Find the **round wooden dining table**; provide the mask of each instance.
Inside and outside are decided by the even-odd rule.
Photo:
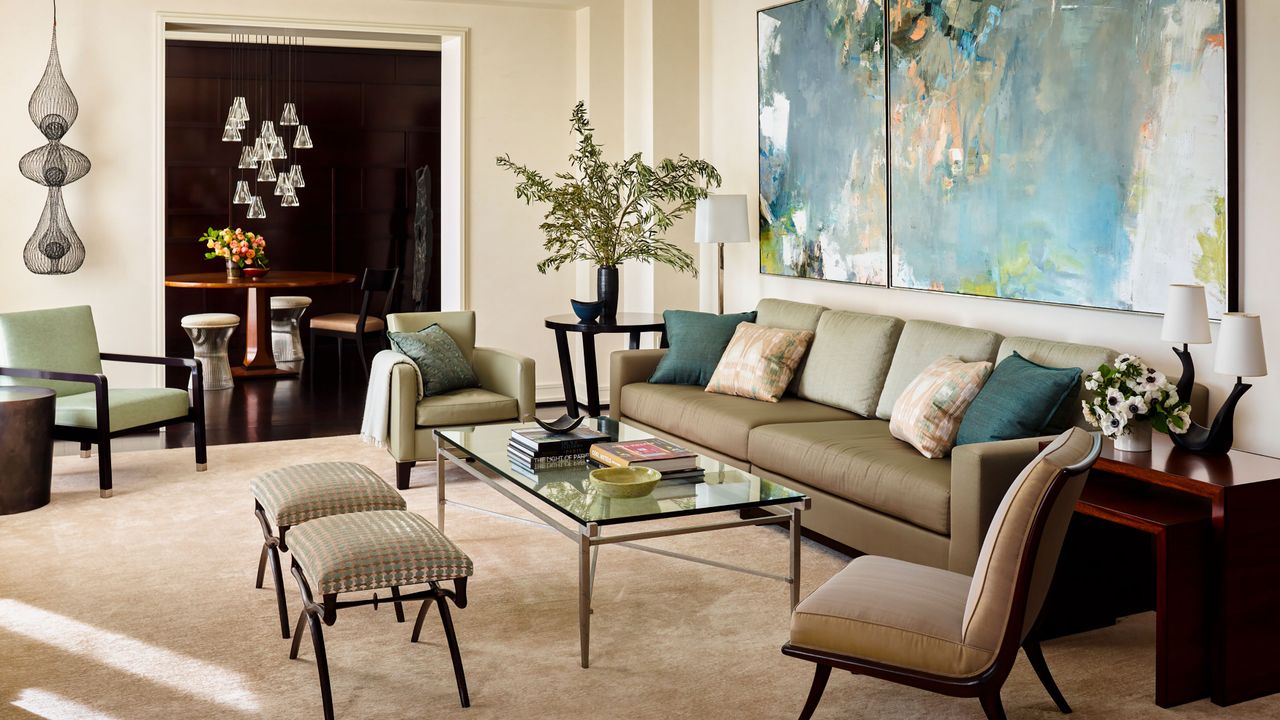
[[[229,279],[224,271],[166,276],[164,283],[166,287],[214,290],[248,290],[248,295],[245,328],[246,336],[245,353],[242,365],[232,369],[234,376],[240,378],[292,377],[298,375],[298,369],[277,367],[272,349],[269,298],[271,291],[301,288],[332,286],[354,283],[356,277],[350,274],[318,271],[293,271],[273,270],[264,277]]]

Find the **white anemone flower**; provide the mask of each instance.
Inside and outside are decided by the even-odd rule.
[[[1110,414],[1123,414],[1126,397],[1118,388],[1109,388],[1106,393],[1103,399],[1104,404]]]
[[[1139,416],[1147,412],[1149,408],[1146,399],[1141,396],[1135,396],[1127,399],[1124,403],[1124,407],[1125,415],[1130,418]]]
[[[1097,371],[1095,371],[1086,377],[1084,384],[1085,389],[1092,391],[1096,391],[1099,387],[1099,384],[1103,381],[1103,377],[1101,373]]]
[[[1179,404],[1180,398],[1177,391],[1176,386],[1171,386],[1168,392],[1168,394],[1164,402],[1166,407],[1173,407]]]
[[[1123,414],[1111,413],[1103,418],[1102,431],[1107,437],[1114,438],[1122,434],[1126,428],[1128,420]]]
[[[1191,424],[1189,410],[1184,409],[1175,413],[1172,417],[1177,419],[1178,423],[1169,422],[1168,427],[1170,431],[1176,434],[1182,434],[1187,432]]]
[[[1153,368],[1147,367],[1139,378],[1139,389],[1143,392],[1157,392],[1162,389],[1167,383],[1167,379],[1164,374]]]
[[[1135,364],[1136,357],[1127,353],[1119,356],[1115,359],[1114,368],[1119,371],[1123,371],[1132,364]]]
[[[1090,424],[1096,427],[1100,425],[1098,417],[1095,413],[1092,405],[1086,401],[1081,401],[1082,413],[1085,420]]]

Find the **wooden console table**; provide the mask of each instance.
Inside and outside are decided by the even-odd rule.
[[[1152,453],[1121,453],[1107,442],[1077,505],[1077,513],[1149,534],[1155,540],[1157,636],[1157,704],[1169,707],[1208,696],[1216,705],[1229,705],[1280,691],[1280,459],[1237,451],[1221,456],[1200,456],[1176,448],[1166,435],[1155,435]],[[1064,575],[1080,577],[1079,567]]]

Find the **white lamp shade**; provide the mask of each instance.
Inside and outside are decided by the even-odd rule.
[[[749,241],[747,199],[746,195],[712,195],[697,201],[695,211],[696,215],[695,242],[700,244],[715,243],[743,243]]]
[[[1257,377],[1267,375],[1267,369],[1260,317],[1256,314],[1236,313],[1225,313],[1222,318],[1217,341],[1215,361],[1215,369],[1218,373],[1243,377]]]
[[[1168,297],[1161,332],[1161,340],[1193,344],[1205,344],[1211,341],[1204,287],[1197,284],[1170,284],[1168,292]]]

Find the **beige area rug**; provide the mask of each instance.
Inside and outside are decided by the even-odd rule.
[[[62,456],[55,463],[55,498],[46,509],[0,518],[0,717],[81,720],[152,718],[320,718],[318,686],[309,639],[300,661],[287,660],[288,642],[279,638],[273,593],[251,587],[261,540],[246,483],[259,470],[301,462],[345,459],[364,463],[390,479],[394,466],[386,454],[349,437],[210,448],[210,472],[196,475],[190,449],[117,454],[115,498],[97,498],[94,461]],[[592,669],[578,668],[575,548],[559,534],[461,509],[450,509],[446,531],[476,561],[468,608],[454,612],[474,706],[459,709],[448,654],[433,610],[419,645],[408,643],[412,623],[397,624],[389,606],[344,610],[326,634],[338,718],[795,718],[804,700],[812,666],[780,655],[788,625],[787,595],[783,584],[616,547],[602,551],[593,626]],[[1272,718],[1280,716],[1280,697],[1222,709],[1203,701],[1166,712],[1153,706],[1154,634],[1151,615],[1112,628],[1046,644],[1046,655],[1079,718]],[[841,673],[833,677],[817,718],[981,718],[976,701],[944,698]],[[786,536],[774,529],[745,528],[655,541],[660,546],[785,572]],[[1004,704],[1014,719],[1060,718],[1023,659],[1005,687]],[[451,476],[451,498],[510,513],[509,503],[478,481]],[[803,554],[806,592],[843,567],[841,557],[809,545]],[[434,519],[434,464],[416,469],[408,505]],[[291,612],[300,606],[290,577]]]

